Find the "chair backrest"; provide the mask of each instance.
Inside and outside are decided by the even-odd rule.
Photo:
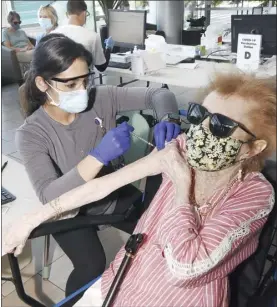
[[[259,244],[257,249],[253,255],[252,255],[237,267],[234,272],[231,273],[229,277],[230,281],[231,295],[231,300],[230,307],[246,307],[248,301],[250,297],[254,295],[258,287],[263,274],[264,269],[267,258],[268,253],[272,243],[272,235],[276,226],[277,222],[277,206],[275,201],[274,207],[270,214],[268,219],[261,233],[259,240]],[[276,196],[276,162],[268,159],[262,172],[266,178],[272,185],[275,191]]]
[[[22,114],[25,119],[27,117],[28,101],[26,100],[25,93],[25,84],[23,84],[19,87],[18,91],[19,95],[19,101],[21,114]]]

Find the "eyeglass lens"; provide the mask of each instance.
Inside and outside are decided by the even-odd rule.
[[[237,124],[227,117],[223,115],[219,114],[209,114],[207,111],[203,106],[196,104],[191,104],[189,108],[187,118],[190,123],[196,125],[198,125],[202,123],[206,116],[206,113],[210,115],[210,122],[209,127],[211,132],[214,136],[221,137],[225,137],[229,136],[233,129]]]

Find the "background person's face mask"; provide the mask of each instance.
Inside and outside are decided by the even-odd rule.
[[[189,164],[192,168],[198,169],[204,171],[218,171],[229,167],[236,163],[236,159],[242,144],[245,143],[241,141],[231,138],[232,137],[221,138],[213,136],[209,129],[200,124],[196,126],[192,124],[187,134],[187,140],[186,144],[187,150],[187,160]]]
[[[88,104],[88,93],[86,89],[78,90],[67,92],[63,92],[56,89],[47,82],[48,85],[54,90],[58,93],[59,101],[58,103],[54,101],[50,95],[46,92],[46,93],[49,97],[51,100],[50,104],[54,105],[65,111],[69,113],[78,113],[82,112],[87,108]]]
[[[14,24],[13,22],[12,27],[14,30],[19,30],[20,28],[20,24],[18,23]]]
[[[52,27],[52,23],[50,18],[39,18],[39,23],[41,27],[42,28],[46,30],[51,29]]]

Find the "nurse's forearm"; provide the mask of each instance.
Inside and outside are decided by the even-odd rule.
[[[91,155],[89,155],[81,161],[77,166],[77,169],[80,175],[85,182],[87,182],[91,180],[96,177],[98,173],[99,173],[103,166],[103,164]]]
[[[123,186],[142,178],[160,173],[160,165],[159,158],[162,152],[157,152],[159,153],[152,154],[129,165],[111,174],[93,180],[62,195],[58,198],[44,205],[39,211],[35,213],[32,219],[37,221],[38,225],[47,220],[54,218],[59,214],[82,206],[88,203],[97,201],[105,197],[114,191]]]

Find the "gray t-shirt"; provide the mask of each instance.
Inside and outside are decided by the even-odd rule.
[[[103,118],[103,124],[107,131],[116,126],[116,114],[122,111],[153,109],[159,120],[168,113],[178,113],[178,107],[176,99],[173,93],[165,89],[141,88],[106,86],[98,86],[96,90],[96,96],[93,108],[87,112],[78,114],[76,118],[71,124],[66,126],[59,123],[49,117],[42,107],[41,107],[25,120],[25,123],[16,131],[16,145],[32,184],[41,202],[46,203],[72,189],[85,183],[81,177],[76,167],[79,162],[86,157],[91,148],[94,148],[102,138],[102,131],[100,127],[95,124],[95,117]]]
[[[18,30],[14,32],[9,31],[8,29],[4,29],[2,32],[2,43],[8,41],[10,42],[12,47],[17,48],[23,48],[27,46],[29,42],[29,40],[25,32],[21,29]]]

